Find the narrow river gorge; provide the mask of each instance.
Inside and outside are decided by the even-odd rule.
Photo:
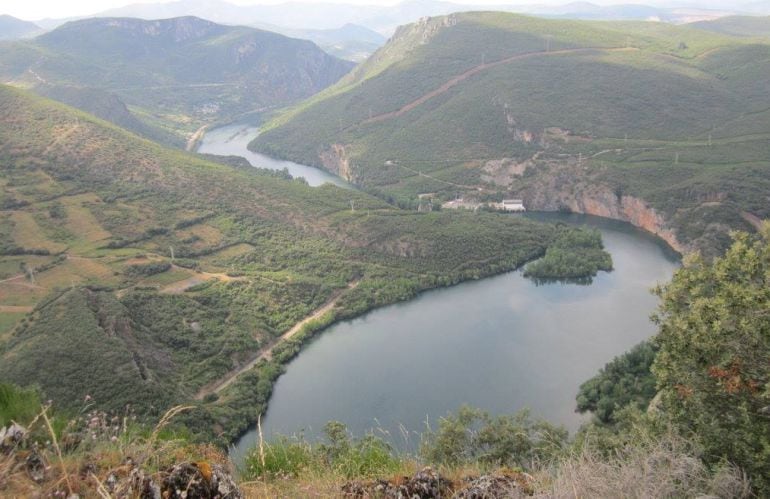
[[[667,281],[680,262],[677,255],[661,240],[629,224],[598,217],[551,213],[530,213],[525,216],[544,221],[556,221],[599,228],[608,251],[612,254],[615,271],[599,274],[590,285],[563,283],[537,284],[516,271],[425,293],[410,301],[378,309],[356,319],[334,324],[304,349],[277,382],[262,425],[265,437],[302,432],[310,438],[318,436],[327,420],[343,421],[355,435],[377,427],[390,434],[393,443],[413,446],[427,423],[435,426],[438,418],[466,403],[496,413],[511,413],[528,407],[533,414],[575,430],[585,418],[573,411],[578,386],[597,372],[605,363],[656,332],[649,318],[658,301],[649,291],[658,283]],[[233,126],[215,129],[204,136],[199,152],[244,156],[255,166],[279,169],[287,166],[293,175],[304,176],[312,186],[328,181],[345,182],[319,170],[250,153],[245,146],[257,131],[253,127]],[[254,430],[243,436],[234,450],[237,457],[256,441]]]

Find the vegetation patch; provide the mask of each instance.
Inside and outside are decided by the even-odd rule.
[[[563,228],[554,241],[547,249],[544,256],[540,259],[527,265],[524,271],[525,276],[541,281],[564,279],[591,279],[600,271],[612,271],[612,256],[604,250],[599,230],[579,230],[567,228]]]

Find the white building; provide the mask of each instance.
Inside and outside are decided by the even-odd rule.
[[[501,204],[503,210],[508,211],[521,212],[526,210],[524,206],[523,200],[519,199],[510,199],[506,200],[503,200]]]

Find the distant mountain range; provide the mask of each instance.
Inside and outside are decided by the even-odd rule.
[[[398,26],[414,22],[421,18],[459,12],[489,10],[520,13],[554,18],[596,20],[649,20],[682,23],[705,21],[736,14],[770,14],[770,2],[734,1],[728,9],[723,2],[668,2],[663,5],[627,4],[603,6],[587,2],[574,2],[557,5],[530,4],[526,5],[473,5],[435,0],[407,0],[393,6],[365,5],[353,5],[342,3],[306,3],[301,1],[270,5],[236,5],[223,0],[178,0],[173,2],[133,4],[100,12],[88,17],[129,17],[150,20],[193,16],[228,25],[245,25],[312,41],[334,56],[357,62],[364,60],[383,44]],[[38,24],[47,29],[52,29],[76,18],[39,20]]]
[[[528,5],[474,5],[436,0],[407,0],[392,6],[368,5],[353,5],[342,3],[314,3],[292,2],[270,5],[235,5],[222,0],[180,0],[164,3],[150,3],[134,4],[97,13],[101,17],[134,17],[146,19],[160,19],[191,15],[211,20],[217,23],[260,26],[269,25],[286,29],[313,30],[335,29],[347,24],[356,24],[378,32],[389,37],[398,26],[410,23],[427,16],[445,15],[453,12],[493,10],[531,14],[538,16],[601,20],[648,20],[653,19],[677,23],[700,21],[737,13],[770,14],[770,2],[749,0],[730,2],[730,8],[724,7],[725,2],[665,2],[663,6],[634,4],[602,6],[586,2],[574,2],[556,6],[533,3]],[[62,20],[42,20],[37,23],[48,28],[61,24]]]
[[[0,40],[8,40],[31,37],[42,32],[42,28],[34,23],[22,20],[9,15],[0,15]]]
[[[70,22],[33,40],[8,42],[0,47],[0,80],[25,86],[40,87],[41,93],[57,98],[126,127],[125,117],[120,122],[110,119],[124,114],[126,106],[142,121],[157,128],[191,133],[203,124],[273,107],[286,105],[310,96],[332,84],[351,69],[353,64],[328,55],[313,43],[253,28],[225,26],[191,16],[155,21],[125,18],[96,18]],[[85,97],[83,87],[113,94],[119,98],[120,104],[104,95]],[[76,87],[80,91],[52,89],[61,86]],[[158,134],[142,133],[157,140]],[[127,127],[139,132],[135,125]]]
[[[277,32],[295,38],[306,39],[314,42],[328,53],[340,58],[357,62],[363,61],[387,41],[386,37],[379,33],[363,26],[349,23],[338,28],[330,29],[294,29],[265,24],[255,26],[265,30]]]

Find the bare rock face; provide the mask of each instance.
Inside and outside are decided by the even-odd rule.
[[[467,479],[467,484],[455,492],[452,499],[488,499],[529,497],[533,492],[530,484],[530,480],[529,476],[522,473],[502,473],[498,472]]]
[[[527,497],[533,493],[531,485],[531,477],[523,473],[503,471],[477,476],[469,477],[462,481],[453,482],[441,476],[430,467],[426,467],[411,477],[404,477],[400,480],[389,481],[380,479],[372,482],[363,482],[355,481],[347,483],[342,487],[343,497],[356,498],[364,498],[375,497],[389,499],[435,499],[442,498],[465,499],[495,499]]]
[[[665,241],[676,251],[683,254],[693,249],[679,240],[676,233],[669,225],[664,216],[639,198],[614,191],[607,185],[593,182],[584,176],[579,165],[561,165],[556,167],[552,166],[548,172],[540,172],[538,181],[525,192],[520,193],[528,209],[542,211],[562,211],[599,216],[627,222],[656,235]]]
[[[404,498],[415,499],[435,499],[452,497],[452,482],[442,477],[430,467],[426,467],[411,477],[405,477],[398,483],[382,480],[365,483],[356,481],[347,483],[342,487],[342,496],[350,498],[362,498],[377,497],[389,499],[400,499]]]
[[[15,449],[24,439],[28,432],[24,427],[15,423],[13,423],[7,427],[0,427],[0,453],[8,453]]]
[[[482,168],[482,172],[481,177],[482,181],[493,184],[498,186],[507,187],[513,183],[514,179],[523,175],[529,167],[533,167],[534,163],[531,159],[520,162],[510,158],[503,158],[498,160],[490,160],[486,162]]]
[[[202,462],[193,463],[189,462],[184,462],[175,465],[168,471],[162,482],[161,489],[162,497],[172,499],[194,498],[209,499],[241,499],[243,495],[230,474],[219,465]]]
[[[340,144],[332,144],[328,149],[320,153],[319,157],[325,169],[335,174],[349,182],[354,182],[354,174],[353,167],[348,156],[345,145]]]

